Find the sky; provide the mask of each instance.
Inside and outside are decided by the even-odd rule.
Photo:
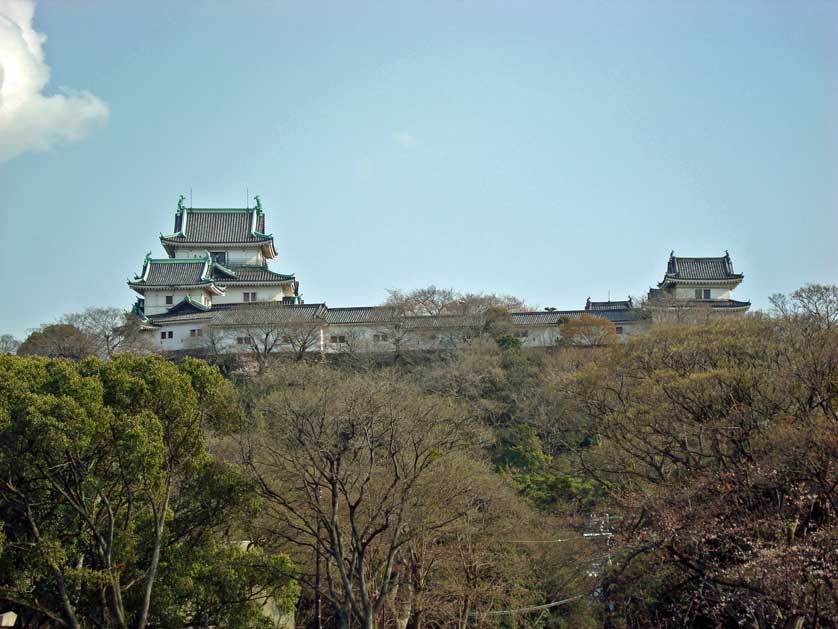
[[[240,207],[259,194],[280,254],[272,269],[297,275],[305,302],[342,306],[380,304],[389,288],[441,287],[512,294],[537,307],[581,308],[586,300],[640,296],[661,280],[670,251],[687,256],[729,255],[745,279],[733,296],[765,309],[769,295],[813,282],[838,283],[838,2],[612,2],[456,1],[346,2],[42,0],[0,0],[0,331],[22,338],[33,328],[89,306],[130,307],[136,296],[125,284],[140,269],[146,252],[165,257],[158,234],[171,231],[180,193],[196,207]]]

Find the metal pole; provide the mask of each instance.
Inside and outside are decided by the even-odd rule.
[[[315,551],[316,557],[315,592],[315,601],[316,625],[317,629],[323,629],[322,618],[321,574],[320,538],[321,532],[321,526],[319,513],[316,515],[317,521]],[[321,490],[319,486],[316,491],[316,496],[319,507]]]

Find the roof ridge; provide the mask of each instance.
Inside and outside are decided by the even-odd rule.
[[[251,212],[256,211],[256,208],[206,208],[190,207],[185,209],[190,212]]]
[[[375,306],[350,306],[330,307],[330,310],[348,310],[371,309],[395,309],[395,306],[389,306],[377,305]]]

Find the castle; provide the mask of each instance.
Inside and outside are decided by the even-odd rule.
[[[335,353],[352,351],[383,352],[404,349],[453,349],[485,329],[485,312],[416,316],[391,306],[329,308],[325,303],[304,304],[295,275],[272,272],[267,263],[278,256],[273,236],[266,232],[265,215],[258,195],[253,208],[187,208],[181,195],[176,212],[173,233],[159,236],[167,258],[145,257],[141,272],[127,284],[140,295],[134,307],[146,334],[154,336],[154,344],[163,351],[210,349],[222,352],[307,352]],[[707,317],[743,315],[751,303],[733,300],[730,293],[743,281],[743,274],[734,272],[729,254],[719,257],[678,257],[671,253],[663,279],[641,305],[631,301],[587,301],[583,309],[511,312],[505,324],[524,347],[550,347],[562,340],[562,323],[573,320],[609,320],[620,340],[642,331],[659,321],[693,321]]]

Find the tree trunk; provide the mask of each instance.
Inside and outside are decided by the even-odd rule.
[[[393,588],[390,599],[390,605],[394,618],[396,629],[407,629],[412,614],[413,606],[413,587],[411,583],[407,581],[400,581],[397,586]]]
[[[794,614],[787,620],[782,629],[803,629],[805,621],[805,616],[798,614]]]
[[[156,525],[155,540],[143,594],[143,602],[137,622],[136,629],[144,629],[147,623],[153,585],[156,575],[162,542],[163,533],[171,492],[171,481],[168,481],[164,500],[162,504]]]

